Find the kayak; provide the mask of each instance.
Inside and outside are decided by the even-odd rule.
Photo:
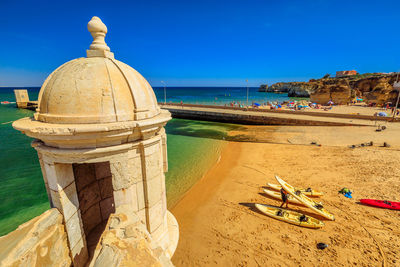
[[[301,188],[295,188],[295,191],[301,191],[304,195],[309,196],[313,196],[318,197],[323,195],[325,193],[318,191],[314,190],[310,188],[305,189]],[[267,183],[268,187],[269,187],[275,190],[279,191],[282,187],[279,185],[275,184]]]
[[[276,199],[281,200],[282,200],[281,195],[281,193],[279,192],[269,190],[265,189],[263,191],[269,196]],[[304,205],[301,202],[294,198],[290,195],[288,195],[288,202],[291,203],[299,204]]]
[[[286,209],[280,208],[273,206],[262,204],[255,204],[255,206],[259,211],[268,216],[288,223],[303,227],[310,228],[320,228],[325,225],[323,222],[315,218],[293,211]]]
[[[286,192],[287,192],[295,198],[311,209],[315,212],[327,219],[331,220],[335,220],[334,215],[332,214],[323,207],[321,203],[318,203],[314,201],[305,195],[300,191],[296,191],[294,187],[287,183],[277,176],[275,176],[276,180],[279,182]]]
[[[370,199],[360,199],[360,202],[367,205],[372,206],[383,208],[391,209],[396,210],[400,210],[400,202],[396,202],[380,200]]]

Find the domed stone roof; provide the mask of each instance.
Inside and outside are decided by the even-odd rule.
[[[67,124],[82,124],[136,121],[156,117],[160,112],[155,95],[151,86],[138,72],[126,64],[114,59],[114,55],[110,51],[104,40],[107,29],[98,17],[93,17],[88,24],[88,28],[94,39],[86,58],[79,58],[68,62],[56,69],[46,80],[42,86],[39,95],[39,106],[35,115],[36,120],[48,123]]]

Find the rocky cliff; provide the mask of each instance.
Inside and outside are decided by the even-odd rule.
[[[370,103],[383,104],[387,102],[396,103],[397,93],[393,88],[393,85],[396,80],[396,74],[380,74],[382,75],[358,76],[354,76],[342,78],[335,78],[315,80],[310,80],[310,83],[314,83],[318,85],[310,94],[310,100],[314,102],[324,104],[331,100],[338,104],[346,104],[351,101],[356,97],[364,99],[365,102]]]
[[[267,88],[266,92],[273,92],[288,93],[289,98],[290,97],[309,97],[311,92],[315,89],[315,85],[311,83],[307,82],[280,82],[274,84]]]
[[[383,104],[387,102],[396,102],[397,92],[393,90],[393,84],[396,79],[396,74],[364,74],[338,78],[333,78],[313,79],[308,82],[287,82],[277,83],[268,87],[263,91],[272,92],[277,92],[288,93],[288,97],[310,97],[310,101],[325,105],[330,100],[338,104],[346,104],[351,101],[356,97],[362,98],[368,103]]]

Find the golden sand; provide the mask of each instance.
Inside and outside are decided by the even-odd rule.
[[[185,196],[172,210],[180,225],[180,238],[177,250],[172,260],[176,266],[374,266],[400,266],[400,213],[396,211],[365,206],[357,203],[360,198],[372,198],[396,201],[400,201],[400,167],[400,124],[387,124],[387,130],[377,133],[373,127],[279,127],[257,126],[238,132],[231,132],[231,136],[247,134],[253,140],[261,142],[230,142],[222,153],[221,159]],[[321,199],[327,209],[335,215],[336,221],[327,221],[303,206],[289,205],[291,209],[302,212],[324,221],[326,225],[318,230],[308,229],[285,223],[266,216],[254,210],[254,203],[263,203],[273,205],[280,205],[279,201],[268,197],[261,192],[267,182],[276,183],[274,177],[276,173],[293,186],[312,187],[326,193]],[[345,186],[353,190],[353,199],[346,198],[337,192]],[[373,140],[374,146],[362,147],[351,149],[349,145]],[[319,250],[315,245],[322,241],[330,246],[324,250]],[[381,146],[385,141],[392,146],[388,148]],[[323,146],[310,145],[313,140]]]

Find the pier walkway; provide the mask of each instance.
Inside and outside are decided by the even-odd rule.
[[[293,125],[326,126],[373,126],[385,123],[391,120],[391,118],[385,117],[377,117],[366,115],[344,114],[325,112],[327,113],[307,111],[273,110],[251,108],[247,109],[243,108],[219,106],[197,105],[187,104],[166,104],[158,103],[162,108],[171,112],[173,118],[177,118],[201,120],[254,125]],[[397,123],[400,120],[396,119]]]

